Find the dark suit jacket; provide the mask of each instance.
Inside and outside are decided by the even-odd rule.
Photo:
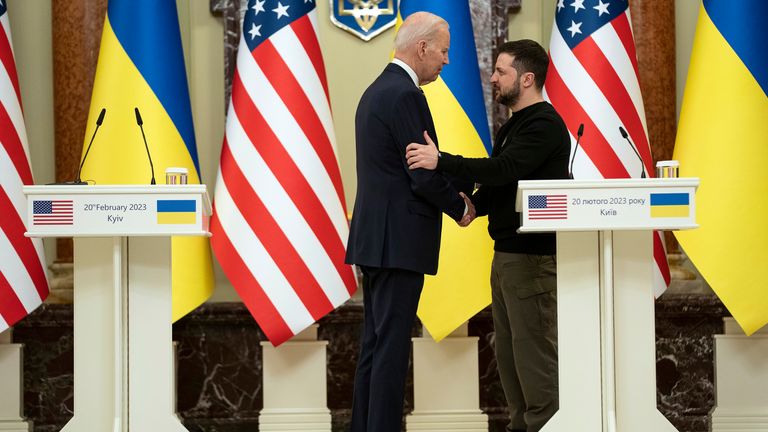
[[[424,142],[423,131],[427,130],[437,144],[434,125],[425,96],[401,67],[390,63],[364,93],[359,103],[356,115],[357,192],[347,248],[346,263],[381,268],[398,268],[429,274],[437,273],[441,228],[441,211],[457,220],[464,214],[464,202],[447,177],[437,171],[409,170],[405,157],[405,147],[412,142]]]

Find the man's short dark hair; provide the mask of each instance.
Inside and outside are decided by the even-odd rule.
[[[519,74],[530,72],[534,74],[536,87],[540,90],[544,87],[549,62],[549,58],[545,49],[538,43],[528,38],[504,43],[499,48],[499,54],[505,53],[514,57],[512,65]]]

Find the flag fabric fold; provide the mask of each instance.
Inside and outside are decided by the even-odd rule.
[[[417,11],[425,11],[438,15],[447,21],[450,27],[451,39],[449,54],[450,63],[444,67],[440,76],[436,81],[423,87],[424,93],[428,101],[439,140],[441,150],[469,157],[488,157],[492,146],[480,75],[469,6],[468,1],[422,0],[401,0],[397,28],[404,18]],[[490,270],[494,245],[487,232],[487,218],[476,219],[468,228],[461,228],[449,217],[444,214],[439,266],[437,276],[426,276],[417,314],[420,320],[431,336],[438,342],[491,303]]]
[[[642,96],[640,90],[638,68],[628,2],[599,2],[593,6],[586,6],[579,2],[567,3],[561,0],[557,4],[550,45],[550,62],[543,94],[563,118],[571,134],[573,148],[580,124],[584,124],[584,132],[573,163],[573,175],[575,179],[604,178],[639,178],[644,169],[649,177],[653,177],[654,169],[648,137]],[[664,243],[660,232],[653,232],[654,292],[657,297],[665,291],[671,281]],[[642,163],[619,131],[619,126],[624,128],[641,156]]]
[[[343,189],[337,159],[326,75],[317,35],[317,10],[313,1],[284,0],[275,4],[250,0],[244,18],[214,199],[214,214],[211,224],[213,250],[228,278],[259,325],[273,345],[280,345],[350,298],[356,289],[356,282],[351,266],[344,264],[348,227]]]
[[[162,179],[167,167],[183,167],[189,169],[188,181],[191,185],[200,183],[199,167],[176,4],[175,0],[109,0],[104,26],[86,132],[86,144],[95,127],[95,122],[102,108],[106,108],[106,117],[83,168],[81,178],[100,184],[149,184],[152,175],[134,109],[140,110],[156,176]],[[211,294],[213,287],[213,275],[209,239],[201,237],[173,237],[172,242],[172,278],[173,320],[177,320],[204,302]]]
[[[0,0],[0,208],[0,282],[0,333],[30,313],[44,301],[49,291],[42,240],[25,237],[25,220],[27,216],[27,202],[22,190],[23,186],[33,184],[25,126],[23,116],[19,83],[12,45],[10,26],[6,4]]]
[[[701,178],[696,200],[698,229],[674,232],[685,252],[746,333],[750,335],[768,323],[768,293],[764,282],[766,274],[763,264],[767,259],[768,230],[765,223],[765,215],[768,210],[768,71],[768,52],[764,46],[768,37],[765,22],[768,17],[768,3],[763,0],[745,0],[736,6],[728,2],[704,0],[700,10],[685,90],[674,153],[674,158],[680,161],[680,176]]]

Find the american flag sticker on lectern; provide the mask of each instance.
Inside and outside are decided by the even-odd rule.
[[[545,195],[530,195],[528,198],[528,214],[530,220],[565,219],[568,217],[567,208],[567,195],[563,194],[549,194]]]
[[[37,200],[33,202],[33,225],[73,225],[73,200]]]

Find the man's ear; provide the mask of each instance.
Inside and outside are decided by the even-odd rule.
[[[523,86],[527,87],[531,87],[535,85],[535,75],[532,73],[526,73],[523,78]]]
[[[417,44],[417,54],[419,58],[423,58],[426,54],[427,50],[427,42],[424,40],[420,40]]]

